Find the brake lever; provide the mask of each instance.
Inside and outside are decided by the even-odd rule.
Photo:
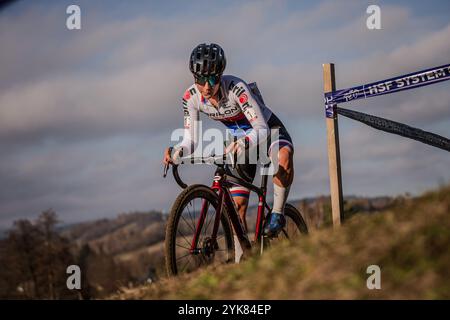
[[[164,165],[163,174],[163,178],[166,178],[167,174],[170,164],[171,163],[167,163]],[[173,147],[169,147],[169,154],[172,155]]]
[[[169,167],[169,164],[165,164],[164,167],[163,174],[163,178],[166,178]]]

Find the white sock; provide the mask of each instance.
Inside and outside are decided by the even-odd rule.
[[[273,185],[274,191],[274,200],[273,205],[272,212],[283,214],[284,212],[284,207],[289,193],[290,187],[281,187],[274,183]]]
[[[235,255],[235,263],[239,263],[241,258],[243,254],[243,250],[241,246],[237,236],[236,235],[232,236],[234,237]]]

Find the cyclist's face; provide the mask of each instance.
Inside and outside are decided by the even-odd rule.
[[[211,85],[209,81],[206,81],[203,83],[196,82],[196,85],[198,89],[204,98],[208,99],[216,95],[220,86],[220,79],[218,82],[213,85]]]

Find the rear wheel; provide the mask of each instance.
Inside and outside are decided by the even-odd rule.
[[[271,244],[281,241],[295,241],[303,236],[308,234],[307,226],[301,214],[297,208],[290,204],[288,202],[285,206],[284,212],[286,220],[286,225],[278,235],[279,236],[270,239],[264,238],[265,244],[269,244],[267,242]]]
[[[234,261],[234,246],[232,229],[230,225],[225,206],[223,210],[216,239],[211,238],[218,204],[218,197],[216,193],[208,187],[203,185],[192,185],[184,190],[177,198],[172,207],[170,215],[167,223],[165,245],[166,268],[169,276],[173,276],[178,274],[191,272],[203,266],[214,264],[222,264]],[[191,249],[195,231],[199,222],[202,208],[204,208],[206,215],[196,243],[193,251]]]

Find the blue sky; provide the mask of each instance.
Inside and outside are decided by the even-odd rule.
[[[173,180],[161,178],[161,157],[173,129],[182,126],[181,96],[192,80],[187,67],[188,54],[199,42],[216,42],[224,47],[228,60],[226,72],[257,83],[267,104],[285,123],[295,142],[296,175],[290,196],[296,198],[329,193],[326,148],[326,133],[323,106],[322,62],[335,62],[338,88],[349,87],[448,63],[450,56],[449,1],[191,1],[32,1],[20,0],[0,11],[0,143],[2,150],[0,161],[0,226],[9,226],[14,219],[33,217],[47,208],[54,208],[65,223],[117,215],[121,212],[155,209],[168,211],[178,189]],[[418,193],[450,180],[449,153],[404,138],[390,135],[343,118],[340,122],[344,193],[368,196],[389,194]],[[385,117],[450,137],[450,95],[447,81],[430,87],[354,102],[347,107]],[[82,14],[82,30],[70,31],[65,28],[66,8],[70,4],[79,4]],[[369,4],[378,4],[381,9],[382,30],[367,30],[365,23]],[[212,168],[191,168],[183,173],[190,182],[208,183]],[[220,126],[210,121],[204,127]]]

